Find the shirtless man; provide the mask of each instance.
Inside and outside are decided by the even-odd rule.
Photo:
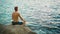
[[[12,24],[14,25],[20,23],[20,21],[19,23],[18,17],[24,22],[21,22],[21,24],[25,25],[25,21],[26,22],[21,16],[18,11],[18,7],[15,7],[14,10],[15,10],[12,14],[12,21],[13,19]]]

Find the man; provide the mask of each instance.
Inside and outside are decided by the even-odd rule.
[[[13,19],[12,24],[14,25],[18,24],[23,25],[21,24],[25,25],[25,21],[26,22],[21,16],[18,11],[18,7],[15,7],[14,10],[15,10],[12,14],[12,21]],[[19,22],[18,18],[19,18],[24,22]]]

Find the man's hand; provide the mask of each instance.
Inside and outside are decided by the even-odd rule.
[[[23,24],[26,24],[26,21],[23,21]]]
[[[26,21],[23,20],[23,24],[21,25],[25,26],[26,22]]]

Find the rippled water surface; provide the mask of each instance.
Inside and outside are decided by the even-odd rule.
[[[11,24],[11,15],[14,10],[14,7],[17,6],[19,7],[19,13],[21,13],[21,14],[26,21],[30,23],[26,24],[32,29],[32,31],[36,32],[38,34],[60,34],[60,0],[0,0],[0,22],[1,24],[5,24],[6,25]]]

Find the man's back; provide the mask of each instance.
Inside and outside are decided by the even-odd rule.
[[[18,7],[15,7],[14,10],[15,10],[12,14],[12,21],[13,19],[12,24],[17,23],[22,23],[20,22],[19,22],[18,17],[24,22],[22,22],[24,26],[26,21],[22,18],[22,17],[18,11]]]
[[[13,12],[12,15],[12,19],[14,22],[18,22],[19,13],[17,12]]]

